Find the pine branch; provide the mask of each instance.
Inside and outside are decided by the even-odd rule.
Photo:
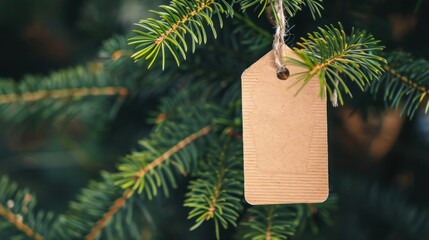
[[[177,157],[176,161],[169,159],[175,154],[187,147],[195,141],[209,133],[212,129],[212,125],[206,125],[197,131],[182,139],[176,144],[164,152],[159,152],[159,149],[152,146],[149,141],[141,141],[140,144],[147,149],[146,155],[139,152],[137,152],[127,157],[125,162],[118,167],[122,172],[117,175],[122,177],[115,182],[125,189],[137,190],[139,194],[146,190],[147,197],[150,199],[157,195],[157,188],[164,184],[169,180],[174,187],[175,183],[171,170],[168,165],[171,164],[179,169],[179,171],[188,171],[187,167],[189,159],[181,159]],[[160,155],[148,163],[147,156]],[[163,186],[165,194],[168,195],[168,191],[165,185]]]
[[[48,98],[54,99],[58,99],[69,98],[69,99],[78,98],[89,96],[112,96],[119,95],[123,97],[129,94],[127,88],[121,87],[102,87],[98,88],[79,88],[65,89],[47,90],[43,90],[32,92],[27,92],[20,94],[13,93],[0,96],[0,104],[5,104],[17,102],[33,102],[42,100]]]
[[[411,119],[422,104],[426,104],[425,113],[429,112],[429,100],[427,96],[429,93],[429,73],[427,70],[429,67],[429,62],[423,59],[415,59],[411,54],[400,52],[392,52],[387,55],[388,64],[384,65],[385,73],[380,79],[379,81],[374,82],[369,89],[372,94],[383,94],[383,99],[386,105],[395,109],[402,108],[401,113],[402,115],[406,113]]]
[[[113,206],[111,206],[109,210],[103,215],[103,218],[96,223],[95,228],[94,226],[86,237],[87,240],[92,240],[96,238],[105,227],[109,220],[111,220],[114,215],[123,207],[128,199],[132,196],[133,192],[131,189],[127,189],[122,195],[121,197],[115,200]]]
[[[221,225],[225,229],[231,225],[236,227],[236,222],[242,210],[243,183],[242,160],[242,148],[241,141],[233,140],[231,133],[230,136],[221,137],[212,142],[210,146],[210,152],[207,157],[207,161],[202,162],[202,168],[195,174],[196,179],[189,184],[189,191],[184,206],[192,209],[188,215],[188,219],[195,219],[195,223],[191,230],[198,228],[203,223],[207,221],[213,220],[215,225],[216,239],[220,239],[219,229]]]
[[[43,240],[44,238],[38,233],[34,231],[28,226],[22,222],[22,216],[20,215],[16,215],[13,213],[7,210],[4,206],[0,204],[0,216],[3,217],[12,224],[19,230],[32,239],[37,240]]]
[[[83,239],[96,239],[112,229],[112,221],[120,221],[121,217],[117,216],[123,212],[124,206],[131,207],[131,202],[136,198],[134,193],[144,193],[146,198],[151,199],[157,195],[157,188],[163,188],[164,194],[168,196],[168,184],[176,188],[175,171],[180,174],[186,174],[192,172],[206,145],[199,140],[214,130],[213,124],[215,120],[214,116],[218,114],[219,109],[208,104],[200,104],[207,95],[197,87],[180,92],[174,97],[168,97],[163,100],[160,108],[163,118],[158,118],[157,125],[151,135],[146,140],[139,142],[143,149],[126,156],[124,163],[119,166],[119,172],[114,174],[115,183],[121,185],[123,189],[112,185],[111,175],[104,175],[103,181],[90,184],[89,188],[83,190],[78,200],[71,204],[69,212],[60,218],[60,224],[56,227],[58,239]],[[68,231],[60,231],[70,222],[74,223],[67,227]],[[87,212],[88,208],[93,210]]]
[[[240,224],[237,236],[237,239],[259,239],[272,240],[276,239],[281,240],[286,240],[291,238],[304,231],[306,227],[310,227],[314,234],[318,234],[318,227],[315,220],[316,218],[322,220],[323,224],[332,225],[332,213],[337,210],[337,202],[335,197],[331,197],[323,203],[313,204],[274,205],[266,206],[254,206],[249,208],[246,215]]]
[[[323,10],[323,6],[321,4],[322,0],[283,0],[284,9],[288,14],[291,17],[295,16],[297,13],[303,9],[303,7],[308,7],[312,15],[313,19],[321,16],[321,11]],[[273,4],[274,0],[237,0],[243,10],[247,9],[251,7],[255,7],[260,10],[258,15],[261,16],[267,7],[271,7],[272,13],[276,13],[276,9],[275,9]]]
[[[130,44],[137,45],[136,49],[142,49],[131,55],[136,61],[144,59],[149,61],[148,67],[152,66],[160,53],[162,58],[162,68],[165,68],[166,51],[168,51],[174,58],[178,66],[180,65],[179,55],[186,61],[186,53],[188,50],[187,36],[190,36],[190,40],[192,45],[192,51],[195,51],[196,44],[206,43],[207,39],[205,25],[209,26],[214,36],[216,37],[216,31],[212,17],[217,14],[221,28],[223,24],[221,14],[228,14],[232,13],[231,6],[225,1],[219,3],[214,0],[172,0],[170,5],[161,5],[160,8],[166,12],[155,11],[151,11],[162,19],[158,20],[151,18],[141,21],[137,25],[144,30],[134,30],[137,36],[130,38]]]
[[[378,45],[379,41],[374,39],[372,35],[364,32],[358,32],[353,29],[350,35],[347,37],[340,23],[339,28],[336,28],[332,25],[319,28],[319,32],[309,33],[307,39],[301,38],[302,42],[298,43],[299,48],[294,48],[300,59],[297,61],[288,57],[284,62],[303,67],[305,71],[298,73],[291,73],[298,76],[298,80],[295,84],[301,84],[299,91],[315,76],[319,77],[320,85],[320,96],[324,96],[326,88],[331,99],[335,91],[338,95],[340,105],[344,104],[343,95],[343,91],[351,97],[352,97],[348,82],[351,81],[359,87],[363,92],[366,85],[378,79],[383,71],[382,64],[386,63],[385,59],[378,56],[377,52],[384,48]]]
[[[45,214],[42,212],[35,213],[34,207],[36,203],[35,197],[26,189],[21,190],[16,183],[10,182],[7,177],[2,177],[0,180],[0,238],[4,239],[21,238],[39,240],[43,240],[48,234],[49,227],[53,218],[53,214]]]
[[[188,89],[177,93],[175,97],[168,97],[161,100],[160,113],[155,121],[157,124],[153,131],[146,139],[139,142],[142,150],[134,152],[124,158],[123,162],[118,166],[119,172],[115,175],[117,180],[116,184],[120,186],[124,189],[132,189],[140,194],[145,190],[145,195],[149,200],[156,196],[158,187],[162,187],[165,194],[168,196],[168,184],[176,186],[173,170],[177,170],[182,174],[193,170],[204,147],[200,145],[205,141],[198,141],[211,132],[214,127],[213,122],[220,109],[211,104],[207,103],[207,96],[204,90],[205,85],[196,84]]]
[[[166,196],[169,196],[168,184],[176,188],[175,176],[173,171],[176,170],[180,173],[185,174],[193,169],[192,165],[198,159],[200,146],[196,145],[196,141],[210,133],[213,128],[210,123],[212,120],[209,113],[204,117],[198,116],[203,112],[190,106],[189,109],[176,109],[175,115],[169,114],[169,119],[163,119],[148,139],[140,142],[140,145],[145,149],[127,156],[122,164],[118,167],[120,171],[115,174],[115,183],[125,189],[121,197],[117,198],[109,209],[104,213],[102,218],[96,223],[87,236],[87,239],[93,239],[101,232],[106,225],[107,221],[114,216],[127,200],[131,198],[136,190],[139,195],[144,192],[146,197],[150,200],[157,195],[158,188],[162,188]],[[189,121],[189,118],[194,118],[194,121]],[[184,125],[180,126],[181,121]]]
[[[70,213],[66,214],[61,220],[64,226],[71,221],[75,224],[68,227],[68,235],[61,235],[62,239],[67,239],[71,236],[75,239],[80,239],[85,235],[85,239],[90,240],[97,238],[108,224],[119,212],[131,198],[137,188],[132,186],[122,190],[105,177],[104,181],[98,183],[94,183],[86,190],[84,190],[79,198],[78,202],[72,203]],[[209,133],[211,126],[206,126],[196,133],[194,133],[180,141],[174,146],[162,154],[152,162],[136,172],[130,177],[133,184],[142,189],[139,193],[145,189],[149,189],[149,187],[144,185],[145,180],[151,184],[150,189],[146,191],[150,199],[157,194],[156,188],[162,184],[166,184],[167,179],[162,170],[167,172],[170,181],[174,182],[171,170],[166,168],[171,166],[165,166],[164,162],[181,150],[199,138]],[[118,175],[124,177],[123,173],[117,173],[114,179],[118,179]],[[168,190],[164,185],[165,194],[168,195]],[[164,169],[158,170],[158,174],[153,173],[160,167]],[[144,152],[134,153],[134,155],[144,154]],[[92,209],[92,211],[87,213],[87,209]],[[122,178],[116,182],[123,182]],[[156,180],[158,185],[154,186]],[[138,184],[143,182],[143,186]],[[173,168],[177,165],[172,164]],[[64,227],[58,227],[59,230]],[[119,169],[124,168],[120,166]]]
[[[108,239],[137,239],[140,235],[139,231],[131,231],[137,228],[138,222],[133,219],[133,201],[127,201],[129,196],[127,192],[122,194],[123,191],[113,183],[112,175],[104,172],[100,181],[92,181],[87,188],[83,189],[75,201],[71,203],[67,211],[59,217],[54,228],[54,233],[52,239],[70,240],[73,239],[94,239],[98,237],[109,236]]]
[[[120,189],[113,184],[110,174],[104,173],[100,182],[93,181],[89,183],[88,187],[82,190],[78,196],[76,201],[71,202],[68,209],[65,214],[61,215],[58,219],[57,223],[55,226],[55,237],[58,239],[84,239],[86,235],[91,231],[87,230],[92,228],[101,216],[104,216],[104,212],[109,209],[110,205],[120,194]],[[91,211],[87,210],[91,209]]]
[[[94,109],[100,109],[104,102],[105,98],[115,96],[120,99],[127,97],[129,93],[127,88],[119,85],[104,73],[101,65],[91,65],[87,68],[79,67],[72,69],[59,71],[46,77],[40,77],[28,76],[16,83],[11,80],[0,81],[0,116],[2,120],[12,122],[17,124],[28,120],[41,119],[46,120],[50,119],[57,120],[63,120],[77,116],[83,116],[86,114],[93,116],[98,112],[93,110],[89,112],[82,109],[82,105],[88,106],[93,105]]]
[[[254,206],[249,209],[244,221],[240,225],[239,233],[237,239],[259,239],[272,240],[276,239],[281,240],[285,240],[295,235],[301,222],[305,215],[305,209],[303,205],[272,205],[270,206]]]

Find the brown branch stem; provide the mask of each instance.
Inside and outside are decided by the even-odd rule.
[[[45,238],[28,226],[29,225],[24,224],[22,218],[8,210],[3,206],[0,203],[0,216],[3,216],[6,220],[12,224],[18,229],[26,234],[26,235],[32,239],[37,240],[42,240]]]
[[[388,65],[384,65],[383,67],[385,71],[397,78],[401,81],[406,85],[419,91],[424,93],[429,94],[429,89],[414,82],[407,77],[401,74],[389,66]]]
[[[318,71],[327,67],[333,62],[334,62],[342,58],[341,56],[336,56],[338,57],[335,57],[324,62],[317,65],[311,70],[309,74],[311,75],[315,75]]]
[[[122,195],[120,198],[116,199],[114,203],[109,209],[109,211],[104,214],[102,219],[97,222],[95,226],[91,229],[90,233],[86,236],[86,240],[92,240],[96,238],[97,236],[106,225],[109,220],[124,206],[127,200],[131,197],[133,193],[133,189],[127,189]]]
[[[222,185],[222,181],[225,176],[226,172],[226,165],[225,161],[227,160],[227,155],[226,153],[230,142],[228,142],[226,146],[224,151],[221,156],[221,170],[218,175],[217,181],[212,198],[208,211],[208,213],[205,219],[206,220],[208,220],[214,216],[216,208],[217,201],[219,197],[221,191]]]
[[[186,15],[181,19],[171,26],[168,30],[155,40],[155,45],[158,45],[163,43],[168,36],[179,28],[181,24],[183,24],[189,21],[189,20],[200,12],[204,10],[216,1],[212,0],[207,3],[205,1],[201,0],[202,1],[197,1],[200,3],[199,7],[195,10],[192,11]]]
[[[165,152],[159,157],[142,169],[135,174],[134,183],[137,183],[139,179],[152,169],[158,166],[168,159],[173,155],[179,151],[199,138],[208,134],[212,129],[212,125],[204,127],[197,132],[190,135],[179,142],[174,146]],[[104,215],[102,219],[97,222],[95,226],[91,229],[90,233],[86,236],[86,240],[92,240],[96,238],[101,231],[106,225],[109,220],[123,207],[128,199],[133,195],[134,191],[132,187],[126,190],[125,190],[121,197],[119,197]]]
[[[15,93],[3,95],[0,96],[0,105],[3,104],[11,103],[20,101],[25,102],[33,102],[41,100],[47,98],[57,99],[66,98],[77,98],[87,96],[102,96],[104,95],[109,96],[114,95],[127,96],[129,93],[127,88],[123,87],[105,87],[97,88],[80,88],[68,89],[48,90],[44,90],[32,92],[28,92],[20,94],[15,94]]]
[[[267,218],[267,228],[266,232],[265,237],[266,240],[271,240],[272,238],[272,232],[271,234],[272,227],[273,209],[274,208],[270,207],[269,212],[269,214]]]
[[[211,124],[201,129],[197,132],[187,137],[165,152],[159,157],[142,169],[135,174],[135,179],[134,181],[136,182],[148,172],[154,168],[158,166],[173,155],[197,139],[203,136],[208,134],[212,129],[212,128]]]

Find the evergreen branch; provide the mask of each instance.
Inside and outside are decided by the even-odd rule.
[[[176,31],[182,24],[184,24],[190,20],[190,19],[204,10],[210,7],[211,4],[214,4],[214,0],[212,0],[205,3],[204,1],[200,1],[198,2],[199,4],[196,9],[188,13],[180,20],[179,20],[160,36],[154,41],[155,45],[159,45],[163,43],[169,35]]]
[[[126,189],[136,190],[140,193],[144,190],[146,181],[150,183],[153,193],[149,190],[146,191],[148,198],[151,199],[157,192],[155,187],[161,185],[161,179],[166,179],[162,171],[166,171],[168,177],[172,177],[170,170],[166,168],[166,161],[170,159],[172,156],[196,141],[200,138],[210,133],[213,127],[212,125],[206,125],[197,131],[187,136],[179,141],[173,146],[164,152],[160,153],[152,145],[151,147],[149,141],[141,141],[141,145],[149,149],[147,153],[152,152],[152,154],[156,153],[160,155],[148,164],[147,161],[144,157],[145,154],[141,152],[137,152],[127,157],[127,161],[118,167],[123,172],[118,174],[119,178],[116,183]],[[176,166],[181,166],[177,169],[184,169],[187,164],[171,161]],[[182,159],[186,161],[190,159]],[[155,178],[157,183],[155,186]],[[157,172],[153,171],[157,170]]]
[[[176,153],[199,138],[207,134],[211,131],[212,126],[206,126],[201,129],[197,132],[190,135],[179,142],[174,146],[162,154],[156,159],[152,162],[134,174],[133,180],[133,184],[138,186],[144,176],[152,170],[160,165]],[[125,205],[126,201],[132,197],[135,191],[136,187],[128,187],[123,193],[120,197],[113,201],[113,203],[92,228],[90,230],[86,237],[87,240],[91,240],[95,239],[106,226],[107,222]]]
[[[87,114],[91,121],[95,114],[102,114],[107,115],[103,108],[106,103],[106,97],[117,96],[120,104],[123,99],[129,95],[129,91],[127,87],[121,86],[103,70],[102,64],[93,64],[86,67],[78,67],[53,73],[46,77],[28,76],[25,77],[17,83],[11,80],[0,81],[0,116],[2,120],[18,124],[30,120],[40,119],[47,120],[67,120],[77,116],[84,120]],[[86,107],[91,108],[91,111],[85,110]],[[112,107],[112,111],[116,110]]]
[[[198,131],[197,132],[192,134],[179,142],[174,146],[165,152],[160,156],[152,162],[136,173],[135,174],[134,179],[135,177],[135,184],[138,185],[138,181],[146,174],[163,163],[173,155],[187,146],[192,143],[199,138],[204,136],[208,134],[213,129],[213,125],[209,125],[202,128]]]
[[[270,207],[269,212],[267,218],[267,226],[265,235],[265,239],[267,240],[271,240],[272,238],[272,233],[273,235],[272,231],[273,217],[273,209],[271,208]]]
[[[356,32],[353,28],[350,35],[347,37],[340,23],[339,28],[336,28],[332,25],[319,28],[319,32],[309,33],[307,39],[301,38],[302,42],[296,44],[300,47],[294,49],[301,60],[289,58],[285,59],[286,63],[300,66],[306,69],[305,71],[291,74],[298,75],[298,81],[294,84],[301,83],[298,93],[313,77],[318,76],[320,83],[320,96],[324,96],[326,89],[331,99],[335,91],[338,96],[340,104],[344,104],[342,90],[352,98],[352,94],[349,88],[348,80],[352,81],[363,91],[366,85],[378,79],[383,71],[382,65],[387,61],[383,58],[376,54],[384,48],[378,45],[379,41],[374,39],[373,35],[363,32]]]
[[[427,69],[429,69],[429,62],[424,59],[415,59],[411,54],[400,52],[392,52],[387,55],[388,64],[384,65],[385,73],[379,80],[372,84],[369,90],[372,94],[376,94],[383,95],[383,99],[386,105],[395,109],[402,108],[401,113],[402,115],[406,113],[406,115],[412,118],[421,105],[426,105],[425,112],[426,114],[429,110],[429,100],[427,97],[429,93],[429,73]]]
[[[282,0],[284,8],[290,17],[294,16],[305,7],[308,7],[312,15],[313,19],[321,16],[321,11],[323,10],[323,6],[321,4],[322,0]],[[251,7],[256,7],[259,11],[259,16],[261,16],[267,7],[271,7],[272,10],[275,16],[277,15],[273,4],[274,0],[236,0],[240,4],[242,9],[245,10]]]
[[[2,177],[0,180],[0,239],[27,239],[42,240],[47,238],[50,229],[50,225],[53,218],[53,214],[45,214],[42,212],[35,213],[34,209],[36,202],[34,195],[30,193],[27,189],[19,189],[18,185],[12,182],[6,177]]]
[[[242,174],[242,147],[241,142],[232,139],[232,136],[226,136],[218,139],[211,144],[208,160],[203,162],[203,165],[196,175],[196,180],[192,181],[189,186],[189,191],[186,195],[187,197],[184,206],[192,208],[188,215],[188,219],[195,218],[195,223],[191,230],[198,228],[204,222],[213,220],[215,225],[216,239],[220,239],[219,227],[221,226],[226,229],[229,225],[236,226],[236,222],[242,210],[243,183]],[[223,142],[224,146],[219,146],[219,142]]]
[[[89,186],[82,190],[78,196],[77,200],[71,203],[67,211],[59,217],[54,228],[54,234],[52,239],[69,240],[76,239],[95,239],[99,237],[110,235],[114,239],[136,239],[139,235],[139,231],[131,231],[136,227],[136,223],[132,220],[133,201],[127,201],[131,193],[126,191],[124,192],[113,183],[112,174],[103,172],[101,181],[94,181],[90,182]],[[109,231],[101,231],[110,226]]]
[[[168,191],[167,184],[170,183],[174,188],[176,184],[173,170],[179,170],[179,173],[188,172],[192,171],[203,148],[198,140],[207,135],[212,131],[214,127],[213,122],[214,116],[218,114],[219,109],[210,104],[201,104],[202,98],[206,97],[204,91],[200,90],[205,86],[198,84],[196,88],[191,88],[187,91],[180,92],[173,97],[164,98],[172,100],[162,100],[161,111],[170,111],[159,114],[166,116],[161,120],[157,120],[158,125],[148,137],[138,143],[142,147],[142,151],[137,151],[125,157],[123,163],[118,166],[119,172],[115,175],[117,180],[116,184],[120,186],[124,189],[131,189],[136,190],[140,194],[144,191],[147,198],[150,199],[157,195],[157,188],[162,187],[165,194],[168,196]]]
[[[1,204],[0,205],[0,216],[3,217],[12,224],[18,229],[24,233],[29,237],[32,239],[37,240],[42,240],[44,239],[40,234],[36,232],[27,225],[26,224],[22,222],[22,216],[18,215],[15,214],[9,211]]]
[[[145,191],[147,198],[151,199],[157,195],[157,188],[161,186],[168,197],[168,190],[167,185],[169,181],[173,187],[177,187],[174,179],[174,175],[172,170],[176,169],[180,172],[193,170],[190,165],[198,159],[201,146],[196,145],[197,140],[210,133],[213,128],[211,114],[212,109],[205,107],[200,107],[199,98],[192,98],[193,104],[189,104],[190,98],[187,91],[185,91],[172,98],[173,101],[162,101],[161,109],[168,109],[174,113],[168,112],[169,117],[158,122],[158,125],[147,139],[140,141],[140,145],[144,148],[142,151],[135,152],[125,157],[125,161],[118,167],[120,171],[113,175],[115,182],[113,189],[121,190],[117,185],[122,187],[122,194],[116,194],[106,198],[110,200],[105,202],[105,204],[96,215],[90,217],[94,219],[87,223],[87,228],[90,232],[85,236],[88,240],[97,238],[119,212],[126,203],[131,200],[136,190],[139,194]],[[83,209],[89,203],[89,200],[81,201],[79,209]],[[171,102],[174,102],[175,107],[170,106]],[[183,108],[184,103],[188,108]],[[86,221],[84,218],[79,221]],[[199,116],[203,113],[204,116]]]
[[[186,36],[189,34],[192,45],[192,51],[195,51],[196,44],[206,43],[207,39],[206,31],[204,25],[210,26],[213,34],[216,38],[216,32],[212,17],[217,14],[221,28],[223,24],[220,13],[232,13],[231,6],[223,0],[221,5],[214,0],[172,0],[170,5],[162,5],[159,7],[166,12],[152,11],[162,19],[160,20],[150,18],[145,20],[141,20],[137,25],[144,30],[137,30],[133,31],[138,35],[130,39],[130,44],[135,44],[137,49],[141,49],[131,56],[137,61],[143,58],[149,61],[148,67],[151,67],[160,53],[162,57],[162,66],[164,70],[166,56],[165,52],[169,51],[174,58],[178,66],[180,65],[179,54],[185,61],[188,48]]]
[[[80,88],[64,89],[48,90],[44,90],[32,92],[26,92],[19,94],[13,93],[0,96],[0,104],[6,104],[16,102],[18,101],[29,102],[39,101],[48,98],[56,99],[67,98],[71,99],[75,98],[79,98],[89,96],[110,96],[119,95],[122,97],[126,97],[128,94],[128,89],[124,87],[103,87],[98,88]]]
[[[316,223],[316,219],[320,220],[325,224],[332,225],[331,214],[337,210],[337,203],[335,197],[331,197],[323,203],[315,204],[303,204],[281,205],[259,206],[254,206],[249,209],[246,215],[240,224],[237,236],[237,239],[259,239],[272,240],[276,239],[281,240],[286,240],[291,238],[298,234],[308,226],[312,229],[315,235],[318,231],[318,227]]]
[[[401,81],[406,85],[409,87],[414,89],[420,92],[428,94],[429,93],[429,89],[425,86],[420,85],[414,82],[406,76],[403,75],[399,73],[388,65],[384,65],[383,67],[387,74],[389,74],[393,76]]]
[[[113,205],[110,208],[103,216],[103,218],[96,223],[95,227],[92,228],[87,236],[86,235],[86,240],[92,240],[96,238],[100,233],[106,225],[109,220],[123,207],[128,199],[132,196],[133,192],[131,189],[127,189],[122,195],[121,197],[115,200]]]
[[[269,206],[255,206],[250,208],[244,220],[240,225],[238,235],[238,239],[259,239],[272,240],[276,239],[281,240],[286,240],[295,235],[298,230],[299,225],[302,223],[305,215],[305,209],[304,205],[271,205]]]
[[[84,238],[91,240],[100,237],[104,232],[108,232],[107,228],[112,229],[112,221],[121,221],[120,213],[125,206],[131,207],[131,202],[135,192],[141,193],[145,191],[147,197],[151,199],[157,195],[157,188],[162,187],[166,196],[168,193],[167,183],[170,183],[174,188],[176,184],[174,178],[173,170],[177,169],[179,173],[192,171],[192,164],[196,164],[204,145],[197,145],[198,140],[207,135],[214,129],[213,123],[213,117],[218,110],[205,104],[201,107],[200,98],[191,96],[186,91],[180,93],[170,101],[161,101],[164,106],[160,108],[171,112],[161,113],[169,116],[158,122],[156,127],[148,138],[140,142],[144,149],[126,156],[124,163],[119,166],[119,172],[113,175],[103,174],[103,181],[96,183],[91,183],[89,187],[83,190],[77,201],[72,203],[68,212],[60,218],[60,224],[56,226],[56,238],[61,239],[80,239]],[[194,92],[201,93],[197,88]],[[67,230],[63,230],[68,223]],[[121,185],[124,190],[116,185]],[[89,213],[86,209],[92,209]]]

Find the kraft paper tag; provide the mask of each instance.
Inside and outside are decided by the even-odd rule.
[[[252,205],[265,204],[312,203],[325,201],[328,195],[328,159],[327,136],[327,112],[326,99],[321,99],[319,95],[319,82],[317,78],[313,79],[296,95],[301,83],[291,86],[296,80],[295,74],[306,70],[297,66],[287,66],[291,75],[287,80],[279,80],[277,77],[273,51],[271,51],[247,69],[242,76],[243,137],[244,143],[244,171],[245,199]],[[290,48],[285,47],[285,56],[292,58],[298,57]]]

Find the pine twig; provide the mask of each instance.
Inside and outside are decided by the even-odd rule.
[[[190,12],[181,19],[179,20],[174,24],[164,33],[155,40],[155,45],[159,45],[163,43],[169,35],[170,35],[175,31],[182,25],[189,21],[196,15],[206,9],[210,7],[210,5],[214,4],[215,0],[211,0],[206,3],[203,1],[199,0],[198,2],[199,4],[196,9]]]
[[[410,118],[412,118],[421,105],[426,105],[425,110],[426,114],[429,110],[429,101],[427,97],[429,93],[429,73],[427,70],[429,66],[429,62],[424,59],[417,59],[408,53],[402,52],[393,52],[386,54],[387,63],[383,67],[385,74],[378,80],[367,89],[373,94],[383,96],[384,103],[388,106],[395,109],[401,108],[401,115],[406,114]]]
[[[210,145],[210,151],[204,164],[195,176],[197,178],[188,185],[189,192],[186,195],[184,206],[191,208],[187,219],[195,219],[195,223],[190,229],[191,231],[201,226],[204,222],[213,221],[215,226],[215,231],[216,239],[220,239],[220,227],[226,229],[230,226],[236,226],[236,222],[242,210],[242,197],[243,193],[242,184],[242,153],[241,155],[242,146],[240,141],[233,140],[231,136],[227,136],[228,139],[220,139]],[[217,142],[222,142],[226,141],[222,146],[217,144]]]
[[[159,157],[142,169],[135,173],[135,176],[133,182],[133,186],[125,190],[121,197],[114,201],[114,203],[109,209],[103,216],[90,231],[90,233],[86,236],[86,240],[91,240],[95,239],[106,225],[107,222],[117,213],[119,209],[123,207],[128,199],[134,194],[135,189],[134,185],[138,183],[141,178],[150,171],[158,166],[185,147],[201,137],[205,136],[211,131],[213,127],[211,124],[200,129],[198,132],[194,133],[180,141],[175,145],[171,148],[159,156]]]
[[[58,99],[65,98],[78,98],[88,96],[106,96],[119,95],[123,97],[127,96],[129,93],[127,88],[123,87],[102,87],[98,88],[78,88],[68,89],[48,90],[44,90],[33,92],[26,92],[21,94],[11,93],[13,94],[0,95],[0,104],[6,104],[15,102],[19,101],[28,102],[33,102],[45,99],[46,98]]]
[[[102,219],[97,222],[95,226],[91,229],[90,233],[86,236],[86,240],[92,240],[96,238],[97,236],[106,225],[109,220],[124,206],[127,200],[131,197],[133,193],[133,189],[127,189],[123,194],[121,197],[114,201],[114,203],[109,210],[109,211],[104,214]]]
[[[388,65],[384,65],[383,67],[385,71],[401,81],[406,85],[420,92],[424,93],[429,94],[429,89],[426,87],[422,85],[420,85],[413,81],[411,79],[404,75],[398,72],[393,68]]]
[[[185,147],[199,138],[206,135],[211,131],[213,127],[212,125],[209,125],[204,127],[197,132],[189,136],[182,140],[174,146],[164,153],[158,158],[139,171],[135,174],[135,183],[142,177],[147,173],[154,168],[158,166],[177,152],[184,148]]]
[[[0,216],[2,216],[8,221],[12,224],[18,229],[23,232],[29,237],[34,240],[42,240],[45,238],[38,233],[32,229],[22,221],[22,217],[20,217],[9,211],[3,206],[0,203]]]
[[[266,232],[265,236],[266,240],[271,240],[272,232],[271,233],[272,228],[273,214],[273,209],[274,208],[270,207],[267,218],[267,225]]]
[[[365,32],[356,31],[353,29],[347,36],[341,24],[337,28],[332,25],[326,26],[318,31],[308,34],[307,38],[301,38],[301,42],[297,43],[297,47],[293,49],[300,59],[286,58],[286,63],[299,66],[305,69],[303,72],[296,73],[298,80],[293,84],[301,84],[297,93],[314,77],[319,78],[320,85],[319,92],[319,96],[324,96],[326,91],[331,99],[333,99],[333,95],[337,96],[340,104],[344,105],[343,92],[351,97],[350,84],[353,83],[359,87],[362,91],[375,80],[379,79],[384,71],[382,65],[387,63],[385,59],[377,55],[377,52],[382,50],[384,47],[379,45],[380,41],[375,39],[372,35]]]

